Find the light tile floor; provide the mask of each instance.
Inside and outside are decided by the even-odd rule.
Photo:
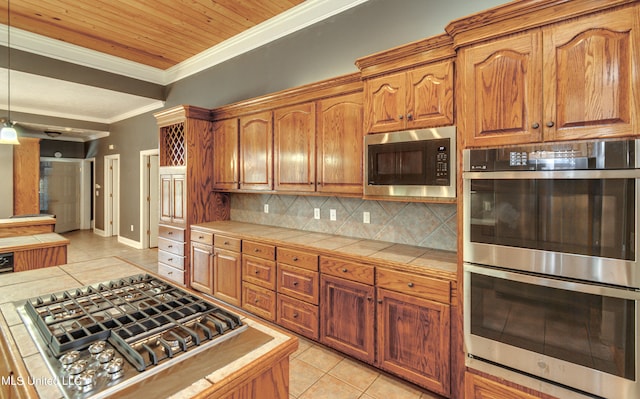
[[[427,392],[360,362],[344,356],[337,352],[300,336],[298,350],[291,356],[290,367],[290,399],[440,399],[440,396]],[[105,238],[85,230],[62,234],[71,241],[68,251],[68,263],[97,259],[109,256],[119,256],[153,272],[157,272],[157,249],[138,250],[118,242],[116,237]]]

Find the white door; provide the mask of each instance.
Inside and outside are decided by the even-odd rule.
[[[119,168],[119,155],[111,155],[105,156],[105,160],[104,164],[105,168],[105,234],[107,236],[119,235],[119,179],[120,175]]]
[[[81,225],[80,203],[81,197],[80,189],[81,177],[81,161],[46,161],[42,169],[44,173],[42,187],[46,190],[46,194],[42,196],[47,202],[46,206],[47,212],[56,216],[55,232],[61,233],[80,229]]]
[[[153,248],[158,246],[158,235],[159,213],[159,159],[158,155],[151,155],[149,161],[149,208],[149,225],[148,229],[149,233],[149,247]]]

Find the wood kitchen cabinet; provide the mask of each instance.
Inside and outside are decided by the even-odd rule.
[[[640,107],[640,86],[637,76],[637,69],[640,64],[640,6],[636,5],[628,8],[600,12],[530,30],[525,32],[464,47],[459,51],[460,79],[460,123],[465,147],[491,146],[548,141],[619,137],[637,135],[640,124],[640,114],[634,111]]]
[[[209,294],[213,294],[213,272],[214,268],[213,259],[213,233],[191,229],[191,250],[190,255],[191,261],[190,286],[194,289]]]
[[[276,321],[276,275],[275,246],[252,241],[244,240],[242,248],[242,307],[247,310],[257,315],[270,321]]]
[[[317,173],[317,180],[316,191],[321,192],[362,195],[363,186],[363,92],[348,94],[317,101],[316,169]]]
[[[239,184],[239,142],[238,119],[234,118],[215,122],[213,128],[213,188],[220,190],[238,189]]]
[[[450,325],[449,282],[394,271],[377,269],[377,324],[378,328],[377,339],[377,357],[376,364],[381,368],[435,392],[448,396],[450,392]]]
[[[272,112],[269,111],[253,115],[245,116],[239,118],[239,141],[240,179],[239,188],[253,190],[273,190],[273,129]]]
[[[479,375],[467,372],[465,375],[465,383],[464,385],[465,399],[552,399],[556,399],[551,396],[539,393],[527,393],[510,386],[504,385],[498,382]]]
[[[315,191],[316,178],[315,157],[316,138],[315,123],[315,103],[310,102],[274,110],[274,190],[279,191]]]
[[[241,294],[242,290],[241,285],[242,278],[241,273],[241,240],[239,239],[216,234],[214,237],[213,268],[213,296],[235,306],[241,306]]]
[[[375,360],[375,290],[373,286],[374,270],[373,266],[364,265],[329,257],[321,257],[320,264],[321,273],[320,338],[322,343],[368,363],[373,364]]]
[[[160,221],[165,222],[183,225],[186,221],[187,202],[186,197],[186,175],[183,167],[161,167],[159,172],[160,180]]]
[[[368,134],[447,125],[453,124],[453,61],[443,61],[414,68],[404,71],[367,79],[364,87],[365,109],[364,118],[365,130]]]

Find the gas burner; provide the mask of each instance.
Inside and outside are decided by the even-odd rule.
[[[89,346],[88,350],[92,355],[96,355],[104,351],[106,347],[106,341],[97,341]]]
[[[82,359],[82,360],[75,361],[75,362],[70,365],[67,369],[68,374],[73,375],[77,375],[83,372],[87,369],[88,364],[87,360]]]
[[[75,386],[77,387],[82,391],[87,391],[92,389],[95,382],[96,375],[96,371],[92,369],[83,372],[75,376],[73,381]]]
[[[68,352],[61,356],[59,360],[63,366],[68,366],[77,361],[80,357],[80,352],[75,350],[71,350],[73,351]]]
[[[159,338],[163,340],[174,350],[180,348],[181,345],[180,340],[181,338],[185,343],[187,347],[191,343],[192,339],[191,335],[187,332],[183,330],[178,328],[174,328],[164,333]],[[184,347],[183,350],[187,350]]]
[[[102,364],[107,363],[112,360],[115,354],[115,350],[111,348],[107,349],[105,349],[105,350],[96,355],[96,360],[97,358],[98,362]]]

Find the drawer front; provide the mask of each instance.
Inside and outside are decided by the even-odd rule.
[[[184,273],[183,271],[162,263],[158,263],[158,274],[163,277],[178,283],[185,286],[184,277]]]
[[[159,225],[159,232],[158,234],[159,238],[164,238],[176,241],[183,242],[185,241],[185,229],[167,225]]]
[[[167,239],[158,237],[158,250],[167,252],[181,256],[185,256],[185,246],[184,242],[180,242]]]
[[[275,260],[275,246],[245,240],[243,241],[242,250],[243,254],[245,254],[269,260]]]
[[[234,238],[222,235],[214,234],[214,246],[218,248],[224,249],[236,252],[240,252],[241,248],[241,239]]]
[[[357,263],[347,261],[336,258],[326,257],[320,257],[320,270],[322,273],[350,280],[370,285],[374,285],[375,269],[373,266]]]
[[[192,242],[196,242],[208,245],[213,245],[213,233],[210,232],[206,232],[198,230],[194,230],[192,229],[190,233],[190,239]]]
[[[158,262],[164,263],[180,270],[184,270],[184,261],[185,257],[168,252],[158,250]]]
[[[280,263],[284,263],[295,266],[314,271],[318,271],[318,257],[317,255],[304,252],[298,250],[294,250],[285,248],[277,248],[277,261]]]
[[[243,254],[242,257],[242,278],[243,280],[271,290],[276,290],[276,262]]]
[[[319,332],[319,328],[318,307],[280,294],[277,294],[277,323],[282,326],[302,335],[314,340],[318,340]]]
[[[380,268],[376,268],[377,279],[376,286],[378,287],[412,295],[447,304],[450,304],[450,282],[433,278],[422,276]]]
[[[313,304],[318,306],[319,300],[319,273],[312,271],[291,266],[284,264],[278,263],[277,268],[277,288],[278,292]]]
[[[276,321],[276,293],[273,291],[243,281],[242,287],[243,291],[242,296],[242,308],[269,321]]]

